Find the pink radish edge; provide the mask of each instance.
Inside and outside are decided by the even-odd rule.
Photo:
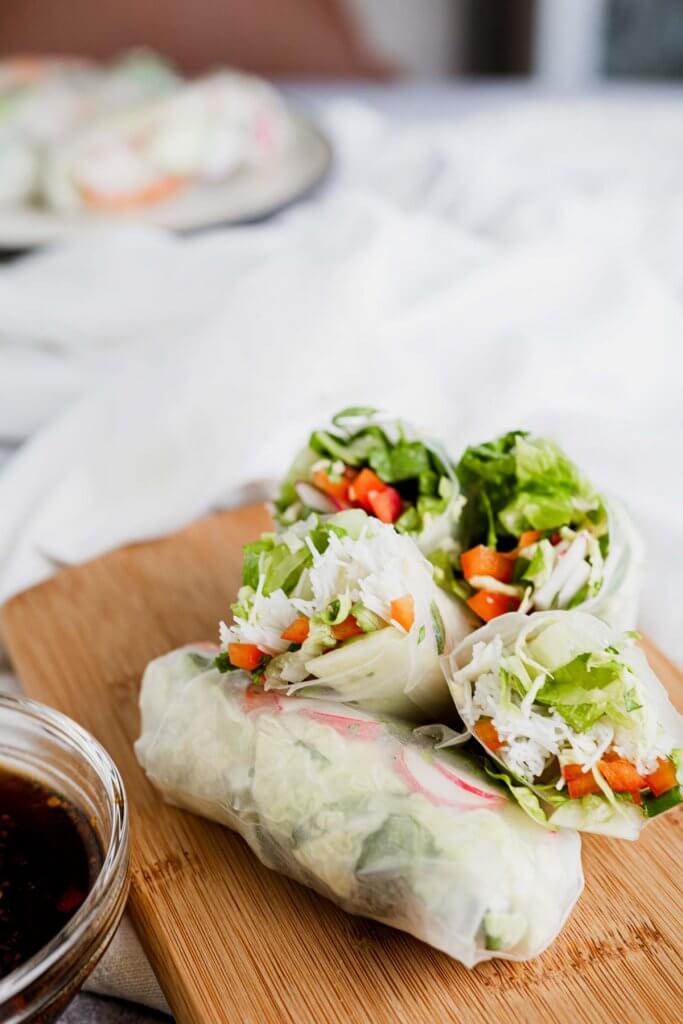
[[[497,794],[490,793],[468,783],[447,769],[437,761],[429,762],[423,760],[418,749],[407,747],[403,747],[395,757],[396,771],[412,792],[420,793],[436,806],[453,806],[463,810],[475,810],[487,805],[490,809],[501,806],[505,803],[505,799]],[[428,774],[435,770],[458,790],[469,797],[459,799],[456,793],[445,797],[430,789],[419,780],[406,761],[406,756],[412,752],[414,757],[420,759],[420,770]],[[477,805],[472,802],[472,796],[485,803]]]
[[[329,726],[346,738],[355,739],[368,742],[376,740],[380,734],[381,724],[372,720],[351,717],[308,709],[304,709],[301,714],[322,724]]]

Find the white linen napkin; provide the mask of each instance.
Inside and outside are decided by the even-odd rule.
[[[357,105],[334,104],[325,117],[340,152],[336,177],[325,193],[270,223],[181,239],[131,224],[47,251],[0,269],[0,441],[31,438],[0,470],[0,600],[50,574],[61,564],[82,561],[120,544],[172,531],[205,512],[263,494],[311,427],[346,403],[382,404],[444,438],[454,455],[466,444],[517,426],[546,431],[561,442],[599,486],[624,496],[643,532],[648,553],[642,624],[671,655],[683,661],[681,479],[683,284],[680,255],[683,227],[681,114],[670,103],[623,107],[611,103],[538,104],[498,114],[476,114],[455,123],[397,124]],[[102,966],[108,991],[160,1005],[147,983],[133,989],[131,969],[141,958],[124,933],[114,956]]]

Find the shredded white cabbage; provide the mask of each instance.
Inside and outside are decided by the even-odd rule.
[[[451,657],[451,689],[462,718],[471,730],[480,718],[491,718],[503,745],[496,754],[510,770],[531,784],[539,779],[553,757],[564,763],[579,763],[587,772],[595,767],[609,748],[635,764],[642,776],[656,769],[658,758],[669,756],[676,743],[666,730],[646,672],[652,674],[642,654],[633,647],[633,641],[610,630],[606,625],[580,611],[539,613],[526,618],[518,614],[504,617],[509,628],[493,632],[490,626],[478,631],[479,640],[466,640]],[[554,707],[535,701],[548,676],[583,652],[592,655],[589,665],[616,661],[622,665],[621,678],[631,696],[632,709],[618,720],[605,714],[587,729],[576,731]],[[514,676],[521,694],[508,681]],[[590,703],[590,690],[585,698]]]

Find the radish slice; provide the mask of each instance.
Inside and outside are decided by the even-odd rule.
[[[303,504],[314,511],[327,514],[336,512],[340,507],[335,501],[318,488],[304,481],[299,481],[294,485],[297,495]]]
[[[282,711],[282,703],[277,693],[273,691],[265,691],[257,687],[249,686],[245,689],[242,704],[242,710],[247,713],[265,710],[273,712],[278,712]]]
[[[314,720],[332,728],[346,738],[366,741],[373,741],[377,739],[381,730],[380,723],[370,719],[353,717],[309,709],[305,709],[301,713],[306,717]]]
[[[500,795],[483,790],[469,782],[437,760],[428,760],[418,748],[411,746],[402,749],[396,760],[396,770],[412,791],[421,794],[437,806],[455,806],[462,810],[500,807],[506,800]]]

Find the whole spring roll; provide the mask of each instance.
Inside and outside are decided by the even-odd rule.
[[[167,801],[210,818],[238,831],[264,864],[316,890],[349,912],[376,919],[410,933],[470,966],[496,956],[519,961],[538,955],[558,935],[583,886],[579,836],[572,832],[549,832],[534,824],[461,748],[436,749],[434,739],[397,721],[385,719],[338,704],[289,697],[256,689],[245,672],[221,676],[203,649],[183,648],[149,664],[141,689],[142,733],[135,747],[141,765]]]
[[[313,431],[306,446],[297,456],[274,503],[274,513],[277,523],[284,528],[314,512],[330,513],[355,506],[385,522],[394,524],[397,530],[410,536],[426,555],[451,553],[455,548],[456,528],[463,506],[453,465],[440,445],[424,437],[403,422],[369,407],[351,407],[336,414],[327,428]]]
[[[443,660],[454,702],[466,726],[504,770],[501,776],[527,812],[540,822],[635,840],[646,821],[683,801],[683,722],[648,663],[643,651],[635,645],[636,634],[620,634],[595,617],[577,610],[531,614],[510,613],[479,629]]]
[[[314,514],[277,535],[271,534],[244,548],[243,586],[233,607],[233,623],[220,625],[221,652],[216,664],[222,669],[241,668],[252,672],[255,680],[264,686],[349,702],[373,710],[395,714],[414,721],[438,721],[453,710],[438,656],[473,628],[461,605],[439,589],[433,580],[433,567],[409,538],[357,508],[321,518]]]
[[[60,211],[87,209],[115,212],[156,203],[179,193],[192,182],[216,183],[224,180],[245,167],[256,166],[280,156],[288,146],[292,131],[289,115],[278,93],[264,80],[237,72],[219,71],[181,86],[171,94],[104,119],[77,133],[52,151],[45,170],[46,201]]]
[[[483,622],[515,609],[524,612],[581,608],[624,630],[635,627],[642,558],[640,541],[622,505],[600,494],[554,442],[515,430],[488,443],[466,449],[456,469],[466,502],[461,523],[462,554],[451,584]]]

